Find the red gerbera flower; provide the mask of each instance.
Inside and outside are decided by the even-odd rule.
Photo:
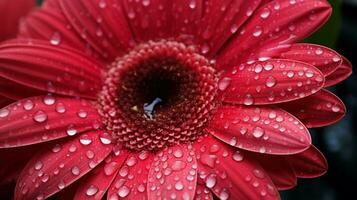
[[[73,193],[75,199],[101,199],[107,193],[107,199],[212,199],[214,195],[221,199],[280,199],[277,190],[287,189],[295,186],[297,177],[307,178],[319,176],[326,172],[327,165],[323,156],[311,143],[311,138],[307,129],[331,124],[343,117],[345,110],[343,103],[334,95],[323,88],[337,83],[350,76],[351,66],[347,60],[331,49],[317,45],[297,43],[312,33],[328,19],[332,7],[324,0],[254,0],[180,0],[175,1],[157,0],[47,0],[44,6],[25,19],[18,39],[0,44],[0,95],[18,101],[0,110],[0,148],[11,148],[44,143],[23,169],[18,179],[15,192],[15,199],[44,199],[63,190],[65,195]]]

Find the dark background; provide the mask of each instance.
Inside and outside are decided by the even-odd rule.
[[[357,165],[357,74],[353,73],[349,79],[330,89],[343,100],[347,108],[347,114],[345,118],[336,124],[325,128],[315,129],[311,130],[313,138],[313,142],[324,154],[329,164],[329,169],[326,175],[319,178],[311,179],[300,179],[296,188],[282,192],[282,200],[344,200],[357,199],[356,195]],[[334,0],[335,4],[334,16],[327,28],[328,30],[317,37],[313,37],[313,42],[323,44],[332,47],[345,56],[350,60],[356,70],[357,62],[357,0],[343,0],[340,5]],[[336,41],[330,37],[336,37]]]

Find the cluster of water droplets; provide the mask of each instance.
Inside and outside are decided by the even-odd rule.
[[[275,153],[280,151],[281,146],[285,147],[283,151],[288,151],[288,145],[291,144],[291,140],[294,140],[302,145],[307,143],[308,133],[303,124],[291,115],[278,109],[277,110],[265,108],[244,108],[244,110],[239,109],[226,112],[222,112],[214,117],[213,121],[208,130],[213,134],[225,141],[226,143],[236,147],[262,153]]]
[[[37,159],[31,160],[32,164],[27,167],[28,178],[22,179],[19,183],[18,187],[22,195],[27,195],[30,190],[37,190],[43,193],[37,193],[36,200],[42,200],[53,192],[63,189],[89,171],[93,169],[105,158],[107,154],[106,152],[111,152],[112,148],[108,142],[104,143],[102,142],[97,133],[87,133],[89,134],[84,134],[68,143],[58,143],[52,146],[52,148],[44,152],[45,156],[41,156]],[[87,192],[94,195],[98,190],[93,185]],[[100,150],[96,152],[95,148],[100,148]]]
[[[4,136],[7,136],[6,140],[2,142],[1,146],[11,146],[22,145],[21,143],[17,144],[14,137],[21,135],[28,134],[28,130],[27,126],[31,126],[35,129],[31,130],[37,132],[36,137],[32,138],[33,142],[42,142],[68,136],[74,136],[83,131],[92,129],[95,130],[99,129],[101,125],[96,108],[89,102],[83,100],[73,101],[63,98],[59,98],[52,95],[47,95],[42,97],[33,97],[19,101],[4,108],[0,109],[0,122],[3,123],[10,122],[13,120],[22,121],[23,126],[19,126],[14,130],[10,130],[3,128]],[[107,133],[101,135],[101,141],[104,143],[111,143],[111,136]],[[20,142],[27,143],[27,141],[18,141]],[[82,135],[81,138],[86,137]]]
[[[149,197],[156,198],[163,196],[168,197],[172,199],[191,199],[193,198],[196,185],[197,175],[197,165],[193,148],[190,144],[185,147],[183,146],[178,146],[166,149],[158,153],[153,162],[150,170],[148,182]]]
[[[324,78],[322,74],[313,68],[306,67],[301,63],[293,61],[277,60],[267,60],[269,61],[261,62],[249,61],[232,70],[230,73],[223,74],[218,84],[218,87],[221,91],[226,93],[227,99],[238,101],[245,105],[253,105],[256,101],[261,102],[270,102],[285,101],[289,99],[297,99],[305,97],[315,93],[323,86]],[[243,74],[246,77],[242,77]]]
[[[199,167],[198,177],[204,181],[206,187],[215,193],[221,200],[229,199],[232,195],[237,195],[239,186],[235,185],[235,181],[230,178],[236,177],[238,172],[242,177],[252,188],[252,190],[257,190],[258,194],[260,194],[261,198],[271,195],[275,196],[276,192],[273,185],[269,184],[269,180],[261,168],[252,168],[251,172],[243,171],[245,172],[239,171],[240,167],[247,165],[251,165],[250,160],[251,158],[245,156],[245,152],[237,150],[234,151],[219,144],[214,142],[207,142],[199,145],[200,147],[197,154],[197,159],[202,167]]]

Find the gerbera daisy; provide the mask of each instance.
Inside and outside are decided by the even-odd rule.
[[[311,143],[311,138],[307,128],[319,127],[331,124],[342,118],[346,109],[340,99],[323,88],[336,84],[351,75],[351,66],[347,60],[333,50],[318,45],[297,43],[318,29],[328,18],[331,13],[331,6],[324,0],[256,0],[252,1],[236,0],[48,0],[42,7],[28,16],[22,26],[18,39],[0,44],[0,95],[18,101],[0,109],[0,147],[9,151],[30,145],[31,152],[35,152],[20,174],[15,189],[15,200],[26,199],[45,199],[59,192],[67,199],[111,199],[214,199],[279,199],[278,191],[295,186],[297,177],[308,178],[322,175],[328,167],[323,156]],[[36,148],[38,143],[45,143]]]

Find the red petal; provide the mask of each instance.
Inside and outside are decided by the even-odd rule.
[[[293,154],[304,151],[306,149],[311,145],[311,138],[309,133],[303,124],[290,114],[278,108],[270,107],[225,106],[221,106],[216,112],[208,126],[207,130],[216,137],[228,144],[245,150],[263,153],[284,155]]]
[[[197,183],[197,166],[196,157],[194,151],[192,150],[192,146],[182,145],[178,145],[166,149],[158,153],[154,159],[151,165],[148,177],[148,186],[147,184],[148,198],[151,199],[155,199],[158,197],[166,198],[168,199],[174,196],[185,199],[192,199],[195,195],[195,190]]]
[[[46,41],[50,44],[59,46],[64,45],[70,46],[85,51],[85,42],[81,41],[78,35],[74,32],[73,27],[70,26],[69,22],[61,11],[58,7],[60,5],[52,6],[48,6],[49,2],[56,2],[54,1],[46,1],[44,6],[40,9],[38,9],[25,18],[20,28],[19,34],[18,38],[22,38],[29,39],[27,38],[36,39],[40,39]]]
[[[317,68],[326,76],[330,74],[338,68],[342,63],[342,56],[333,50],[319,45],[310,44],[306,44],[300,43],[302,44],[296,44],[292,45],[289,51],[282,53],[279,57],[287,59],[296,60],[304,62],[313,65]]]
[[[14,101],[6,97],[0,95],[0,108],[4,107],[8,105]],[[1,85],[0,83],[0,87],[4,87]]]
[[[93,169],[96,166],[112,151],[112,145],[106,145],[101,142],[98,136],[101,132],[87,132],[85,135],[79,136],[68,141],[59,143],[51,148],[47,148],[36,155],[32,159],[25,167],[18,180],[15,192],[15,200],[40,199],[44,199],[56,193],[77,180]]]
[[[209,56],[214,56],[221,47],[232,37],[239,33],[240,28],[254,12],[261,3],[261,0],[254,1],[238,0],[209,0],[204,4],[205,8],[203,17],[201,21],[198,26],[198,37],[200,37],[201,49],[202,52],[211,55]]]
[[[0,41],[16,37],[17,32],[18,30],[18,26],[21,18],[25,16],[30,11],[35,7],[35,1],[33,0],[2,0],[0,3],[0,11],[1,15],[0,19],[1,23],[0,34]]]
[[[349,77],[352,73],[352,65],[344,56],[343,58],[343,62],[333,73],[326,77],[325,87],[327,87],[335,85],[343,81]]]
[[[257,157],[255,158],[259,161],[266,172],[272,180],[274,184],[278,189],[279,190],[285,190],[290,189],[296,186],[297,184],[297,178],[295,174],[295,172],[290,164],[285,158],[285,156],[275,156],[271,155],[255,154],[256,155],[251,155]]]
[[[101,125],[99,122],[100,117],[93,105],[89,102],[73,99],[62,98],[49,96],[43,96],[39,97],[34,97],[22,100],[12,104],[4,108],[0,109],[0,148],[4,148],[21,146],[49,141],[65,137],[97,128]]]
[[[218,58],[218,64],[229,67],[233,64],[240,63],[250,57],[256,59],[266,57],[272,57],[278,51],[285,49],[287,45],[304,39],[318,29],[327,20],[330,15],[332,10],[330,5],[324,0],[295,1],[287,0],[281,0],[277,1],[273,1],[261,7],[255,13],[246,25],[241,29],[240,34],[235,37],[228,45],[228,46]]]
[[[108,58],[110,62],[125,52],[129,48],[132,41],[130,28],[126,21],[126,17],[120,5],[120,1],[112,0],[101,1],[95,0],[79,0],[75,1],[69,0],[62,0],[60,3],[64,13],[76,31],[99,53],[105,58]]]
[[[10,99],[16,100],[20,100],[27,97],[37,96],[41,95],[45,95],[46,93],[47,92],[43,91],[33,88],[30,88],[20,84],[19,83],[10,81],[0,76],[0,95],[2,95]]]
[[[246,105],[258,105],[271,104],[291,101],[305,97],[315,93],[323,87],[324,83],[324,78],[322,73],[317,69],[311,65],[293,60],[277,60],[273,59],[268,61],[251,64],[243,64],[233,69],[233,70],[222,75],[222,78],[219,83],[221,85],[225,85],[230,84],[226,87],[220,87],[223,92],[224,102],[243,104]]]
[[[153,161],[153,157],[152,157],[150,152],[140,152],[128,157],[125,164],[121,168],[116,178],[108,192],[108,199],[138,199],[143,200],[148,199],[147,187],[148,177],[150,165]]]
[[[312,146],[310,148],[303,152],[295,155],[287,156],[286,157],[286,158],[290,163],[294,170],[297,176],[303,178],[315,178],[321,176],[326,173],[328,167],[327,162],[325,158],[321,152],[320,152],[316,147]]]
[[[137,1],[123,0],[123,5],[136,41],[140,42],[164,38],[172,38],[176,36],[180,36],[189,35],[195,33],[199,20],[202,16],[203,10],[203,0],[197,0],[193,1],[191,0],[169,1],[163,0]]]
[[[194,200],[214,200],[213,196],[210,190],[211,189],[208,189],[205,185],[205,184],[198,183],[196,186],[196,188]]]
[[[86,176],[81,182],[76,192],[74,199],[79,200],[84,199],[82,200],[93,199],[98,200],[102,199],[105,194],[117,175],[118,171],[125,161],[129,153],[126,151],[122,151],[119,155],[108,157],[105,161],[105,163],[103,163]]]
[[[264,170],[255,159],[245,152],[235,151],[228,146],[211,137],[206,137],[201,141],[195,143],[196,154],[199,156],[198,168],[199,178],[205,181],[206,186],[221,199],[269,199],[279,199],[279,195],[269,177],[264,171]]]
[[[343,103],[337,96],[326,90],[320,90],[319,92],[308,97],[294,101],[281,104],[279,106],[295,116],[305,124],[308,128],[312,128],[325,126],[333,124],[343,118],[346,112],[346,109]]]
[[[100,65],[92,59],[73,49],[53,46],[45,44],[43,42],[31,40],[32,41],[18,40],[0,44],[0,76],[20,85],[41,90],[64,95],[79,96],[93,99],[97,98],[95,94],[101,88],[101,72]]]

